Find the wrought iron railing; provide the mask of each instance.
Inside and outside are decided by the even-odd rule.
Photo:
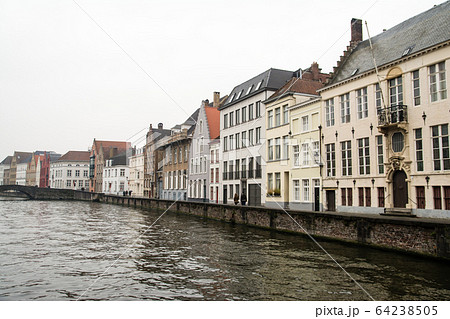
[[[381,126],[398,123],[403,122],[407,122],[407,106],[402,104],[398,104],[400,105],[392,105],[383,109],[378,109],[377,113],[378,115],[378,125]]]

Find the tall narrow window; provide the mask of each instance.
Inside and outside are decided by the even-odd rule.
[[[334,99],[330,99],[325,101],[325,109],[326,121],[326,125],[327,127],[332,126],[334,126],[335,122],[334,115]]]
[[[302,132],[305,132],[309,131],[309,116],[306,116],[302,117]]]
[[[447,97],[446,83],[445,68],[445,62],[441,62],[441,63],[429,66],[430,89],[431,99],[432,102],[439,100],[446,99]]]
[[[293,157],[294,167],[298,167],[300,165],[299,152],[299,145],[294,145],[293,148]]]
[[[390,106],[393,107],[403,104],[403,97],[402,82],[402,78],[401,76],[396,78],[389,80],[389,88]],[[394,108],[390,110],[392,111],[396,108]]]
[[[281,112],[280,108],[276,108],[275,111],[275,126],[280,126],[281,124]]]
[[[284,105],[283,108],[283,124],[287,124],[289,120],[288,119],[288,105]]]
[[[245,123],[247,120],[247,108],[245,105],[242,109],[242,123]]]
[[[234,148],[234,135],[230,135],[229,138],[229,150],[233,150]]]
[[[367,207],[371,207],[371,189],[370,187],[366,187],[365,190],[365,206]]]
[[[294,201],[300,201],[300,184],[299,180],[293,180],[294,199]]]
[[[289,157],[289,140],[287,135],[285,136],[283,136],[283,151],[282,158],[284,159],[288,159]]]
[[[416,196],[417,208],[420,209],[425,209],[425,187],[423,186],[416,186]]]
[[[442,204],[441,191],[441,187],[439,186],[433,186],[433,195],[434,205],[434,209],[442,209]]]
[[[240,133],[236,133],[235,136],[235,143],[236,147],[234,148],[239,149],[241,145],[240,142],[241,144],[240,139]]]
[[[240,111],[238,108],[235,112],[235,117],[236,125],[239,125],[240,123]]]
[[[269,193],[271,193],[273,190],[273,173],[268,173],[267,176],[267,188]]]
[[[269,129],[273,127],[273,110],[269,110],[268,113],[268,119],[267,126]]]
[[[351,188],[347,188],[347,206],[352,206],[353,204],[353,195],[352,193],[353,189]]]
[[[230,112],[232,113],[229,113],[229,127],[232,127],[234,124],[234,112]]]
[[[261,127],[257,127],[255,130],[255,142],[256,144],[260,144],[261,142]]]
[[[414,130],[415,145],[416,161],[416,167],[417,171],[423,171],[424,169],[423,147],[422,133],[422,129],[420,128]]]
[[[340,97],[341,121],[341,123],[346,123],[350,122],[350,104],[349,93],[342,95]]]
[[[275,159],[278,160],[281,158],[281,140],[280,138],[276,138],[275,141]]]
[[[385,202],[384,187],[379,187],[377,188],[378,192],[378,207],[385,207]]]
[[[379,83],[375,84],[375,105],[377,110],[377,114],[379,114],[379,113],[383,107],[382,104],[382,93]]]
[[[384,151],[383,146],[383,136],[381,135],[377,135],[379,136],[376,136],[377,147],[377,151],[378,169],[378,173],[380,174],[384,174],[384,159],[383,155]]]
[[[319,142],[317,141],[313,141],[312,144],[313,154],[314,164],[319,165],[320,165],[320,159],[319,146]]]
[[[246,135],[246,131],[244,131],[241,133],[242,141],[242,148],[246,147],[246,141],[247,143],[246,138],[247,138]]]
[[[368,108],[367,91],[367,87],[363,88],[356,91],[357,98],[358,118],[358,119],[367,118],[368,116]]]
[[[326,151],[327,177],[331,177],[336,176],[335,167],[335,143],[325,144]]]
[[[359,165],[359,172],[361,175],[370,174],[370,164],[369,143],[369,138],[360,138],[362,139],[358,139],[358,145]]]
[[[345,142],[341,142],[341,148],[342,168],[342,176],[351,176],[352,174],[352,162],[351,141],[343,141]]]
[[[273,160],[273,139],[269,139],[268,142],[268,160]]]
[[[303,143],[302,146],[302,166],[309,166],[310,164],[310,159],[309,144],[307,143]]]
[[[254,104],[250,104],[248,107],[249,113],[249,121],[254,119],[254,115],[253,110],[254,112],[253,105]]]
[[[346,188],[342,188],[341,191],[341,204],[342,206],[346,206],[346,198],[347,200]]]
[[[262,117],[261,116],[261,103],[262,102],[258,101],[256,103],[256,118]]]
[[[280,194],[281,188],[281,175],[278,171],[276,174],[275,172],[275,188],[278,192],[278,194]]]
[[[444,190],[444,196],[445,208],[446,210],[450,210],[450,186],[443,186]]]
[[[228,151],[228,137],[224,137],[223,150],[224,152]]]
[[[419,106],[420,104],[420,87],[419,74],[419,70],[417,70],[412,72],[412,76],[413,94],[414,106]]]
[[[249,138],[249,146],[253,146],[254,144],[254,129],[250,129],[248,132]]]
[[[448,124],[443,125],[431,126],[432,132],[432,136],[433,158],[433,162],[434,170],[450,170],[450,158],[449,139]]]
[[[303,201],[305,202],[309,202],[310,200],[310,183],[309,179],[304,179],[302,180],[303,184]]]
[[[363,187],[359,187],[358,190],[358,196],[359,202],[359,206],[364,206],[364,189]]]
[[[228,127],[229,122],[228,121],[228,114],[224,114],[224,123],[223,121],[224,125],[224,129],[227,129]]]

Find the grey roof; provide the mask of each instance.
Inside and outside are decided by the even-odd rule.
[[[220,110],[224,109],[232,105],[248,98],[265,90],[272,89],[277,90],[285,84],[289,80],[294,76],[294,71],[289,71],[272,68],[235,87],[229,95],[228,100],[218,109]]]
[[[50,162],[54,162],[58,160],[62,155],[61,154],[51,153],[47,153],[48,157],[49,155],[50,161]]]
[[[378,67],[382,66],[402,58],[407,49],[412,48],[406,55],[410,55],[444,42],[450,40],[450,1],[447,1],[403,22],[384,32],[372,38],[373,49],[376,62]],[[374,69],[374,66],[369,41],[368,39],[359,43],[344,63],[338,69],[330,84],[334,84],[351,77],[365,72]],[[358,71],[353,74],[356,69]]]
[[[190,115],[182,125],[192,125],[194,126],[196,124],[200,108],[199,108],[195,110],[193,114]]]
[[[112,162],[112,166],[123,165],[127,165],[127,152],[123,152],[119,154],[115,156],[114,156],[111,158]]]
[[[7,156],[0,164],[0,165],[4,164],[2,165],[10,165],[12,160],[13,156]]]

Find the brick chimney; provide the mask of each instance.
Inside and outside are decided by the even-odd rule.
[[[220,92],[214,92],[213,95],[213,107],[218,107],[220,103]]]
[[[362,20],[353,18],[351,21],[351,40],[350,44],[351,46],[355,46],[360,42],[362,41]]]
[[[313,62],[311,65],[310,69],[312,74],[313,80],[319,80],[319,76],[320,72],[318,63],[317,62]]]
[[[161,130],[163,129],[163,123],[158,123],[158,129]]]

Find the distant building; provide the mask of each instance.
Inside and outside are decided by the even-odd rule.
[[[0,163],[0,185],[8,185],[9,183],[9,175],[11,164],[11,163],[13,156],[8,156],[1,162]]]
[[[210,187],[210,192],[209,196],[210,202],[214,203],[218,203],[222,201],[220,189],[221,181],[222,181],[221,174],[220,149],[220,136],[219,136],[213,140],[209,143],[210,155],[209,175]]]
[[[124,191],[128,191],[129,169],[128,163],[127,152],[117,155],[106,161],[106,165],[103,172],[103,192],[106,194],[122,195]]]
[[[216,154],[210,154],[210,142],[220,136],[220,112],[218,108],[226,99],[226,97],[221,99],[219,92],[214,92],[214,100],[211,104],[208,100],[204,100],[199,110],[197,121],[195,125],[192,142],[190,145],[188,179],[188,200],[209,202],[211,196],[210,189],[211,179],[210,165]],[[214,177],[215,173],[211,175]]]
[[[50,165],[61,157],[61,154],[58,154],[52,151],[48,152],[45,152],[43,158],[39,158],[36,170],[37,175],[39,171],[39,179],[40,177],[39,187],[45,188],[50,187]]]
[[[40,173],[40,168],[39,166],[39,170],[37,166],[41,164],[41,159],[43,159],[45,151],[37,151],[32,154],[31,160],[28,164],[26,172],[26,185],[29,186],[39,186],[40,179],[38,178],[37,177],[37,173],[35,172],[39,171]]]
[[[69,151],[58,159],[50,164],[50,178],[49,183],[51,188],[81,190],[88,189],[89,185],[89,165],[90,151]]]
[[[90,183],[89,187],[89,191],[94,192],[102,192],[103,188],[103,170],[106,164],[106,160],[124,152],[130,151],[131,147],[131,142],[111,141],[99,141],[94,139],[91,151],[90,160],[89,173]]]
[[[163,129],[163,123],[159,123],[157,128],[153,128],[151,124],[149,130],[146,135],[146,144],[144,150],[144,197],[155,198],[159,198],[162,190],[163,181],[162,180],[162,175],[164,152],[163,146],[165,145],[168,139],[171,134],[171,130],[167,129]]]
[[[165,145],[160,148],[164,150],[163,167],[163,187],[161,195],[161,199],[182,200],[187,200],[187,195],[189,159],[189,150],[193,134],[199,111],[198,108],[183,124],[174,126],[171,130],[171,134]]]
[[[275,69],[270,69],[237,86],[233,89],[225,103],[220,108],[220,136],[222,168],[222,202],[226,203],[233,200],[234,195],[244,192],[248,200],[248,205],[262,205],[265,201],[266,188],[265,173],[265,150],[266,116],[265,107],[261,103],[293,77],[295,72]]]
[[[128,189],[132,192],[132,196],[142,197],[144,193],[144,148],[139,148],[137,149],[133,149],[132,155],[129,158],[129,184]]]
[[[450,51],[450,3],[448,1],[401,23],[371,39],[373,50],[368,40],[362,41],[362,20],[352,20],[352,41],[336,67],[328,85],[320,90],[322,98],[323,141],[322,152],[325,162],[323,185],[325,192],[325,208],[330,211],[403,214],[424,217],[450,217],[450,168],[449,135],[450,104],[448,98],[448,75]]]
[[[13,157],[11,161],[10,171],[10,175],[9,180],[10,184],[21,185],[26,185],[26,175],[27,165],[31,160],[32,152],[21,152],[15,151]]]

